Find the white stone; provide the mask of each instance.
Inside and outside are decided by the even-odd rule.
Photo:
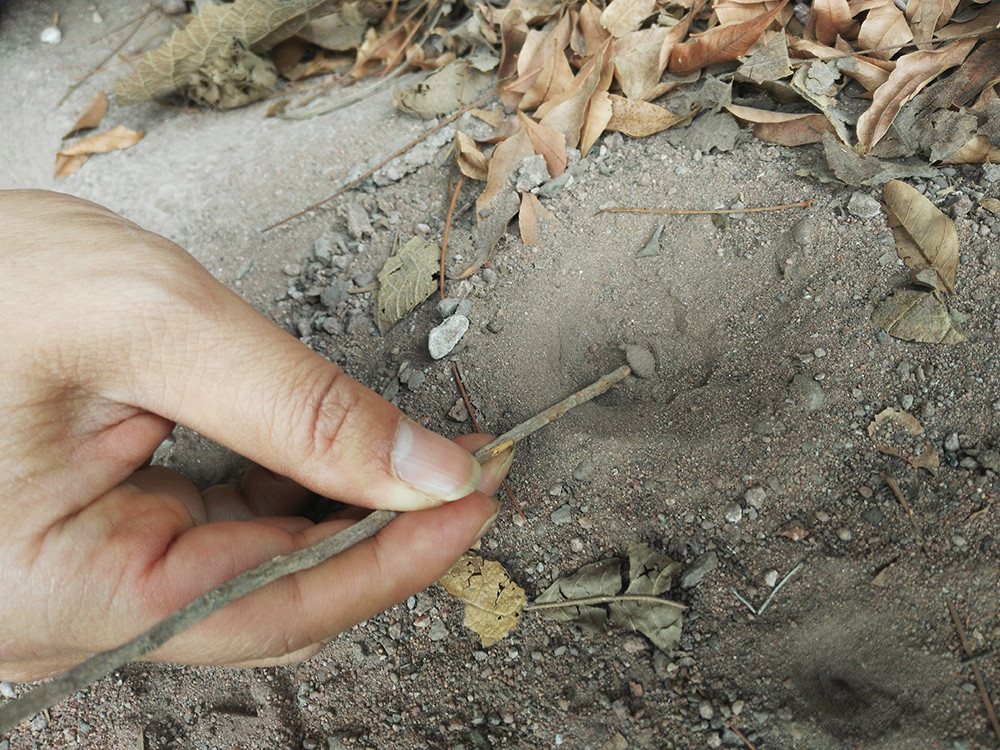
[[[432,358],[440,359],[448,355],[460,341],[468,329],[470,322],[468,318],[463,315],[455,314],[450,317],[430,331],[428,339],[428,349]]]

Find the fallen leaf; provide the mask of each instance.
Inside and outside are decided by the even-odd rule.
[[[583,126],[581,131],[580,142],[581,153],[587,153],[600,136],[606,129],[613,115],[613,107],[611,101],[611,95],[604,91],[597,91],[590,97],[585,113]]]
[[[741,64],[735,75],[738,79],[760,84],[778,81],[790,75],[791,71],[787,42],[786,32],[782,30],[777,32],[765,32],[758,43],[746,57],[741,57]]]
[[[129,103],[161,97],[174,92],[179,92],[199,102],[223,108],[237,106],[264,97],[275,85],[273,65],[258,56],[293,34],[311,20],[330,11],[336,3],[331,0],[237,0],[231,4],[202,4],[199,14],[183,29],[178,29],[158,48],[148,53],[136,63],[128,77],[115,83],[115,92],[120,103]]]
[[[97,127],[108,109],[108,100],[105,91],[100,91],[91,100],[84,111],[78,118],[72,127],[63,137],[64,140],[84,130],[88,130]]]
[[[914,41],[918,43],[926,42],[932,38],[936,30],[948,22],[959,4],[959,0],[909,0],[905,6],[905,13],[913,34]]]
[[[517,214],[521,202],[516,191],[508,185],[491,199],[489,203],[481,208],[477,208],[477,223],[471,238],[472,258],[461,272],[452,277],[458,279],[467,278],[477,271],[489,258],[500,239],[504,234],[511,219]]]
[[[925,433],[924,429],[917,419],[906,412],[891,408],[887,408],[875,416],[873,421],[867,428],[868,434],[879,451],[902,458],[915,468],[926,468],[934,471],[939,465],[939,457],[932,443],[920,437]]]
[[[613,630],[632,630],[642,633],[660,650],[669,652],[675,649],[681,635],[683,606],[659,597],[671,587],[673,577],[680,571],[681,564],[655,552],[647,544],[631,543],[628,548],[628,560],[615,557],[586,565],[550,585],[531,605],[530,609],[559,622],[580,624],[601,630],[607,627]]]
[[[915,52],[902,56],[884,84],[878,87],[874,92],[871,106],[859,117],[857,124],[857,137],[863,152],[867,154],[878,141],[883,137],[902,106],[913,98],[928,84],[944,71],[962,63],[976,44],[976,38],[956,41],[938,50]]]
[[[567,165],[566,138],[564,134],[539,124],[519,110],[517,114],[520,120],[535,153],[541,155],[545,160],[550,177],[557,177],[565,171]]]
[[[656,12],[657,0],[612,0],[605,9],[600,18],[600,24],[615,37],[622,37],[639,29],[643,22]]]
[[[461,130],[456,133],[457,157],[457,162],[461,172],[469,178],[485,182],[488,176],[488,161],[479,149],[472,138]]]
[[[682,76],[695,72],[702,68],[716,63],[733,61],[746,54],[751,47],[786,5],[788,0],[786,0],[769,12],[742,23],[717,27],[706,32],[695,39],[675,46],[670,55],[669,69],[672,74]]]
[[[861,157],[854,150],[847,148],[834,135],[824,135],[823,142],[826,160],[836,179],[853,186],[874,186],[881,185],[892,179],[911,177],[934,178],[939,172],[923,160],[912,160],[902,163],[870,157]]]
[[[1000,199],[994,198],[985,198],[979,202],[980,206],[994,214],[1000,214]]]
[[[387,260],[377,275],[378,287],[375,296],[375,319],[380,331],[385,333],[399,320],[434,292],[439,287],[435,278],[439,271],[440,251],[436,244],[414,236]]]
[[[965,342],[966,338],[957,328],[947,305],[938,293],[911,289],[900,289],[877,305],[872,315],[872,322],[894,337],[903,340],[924,343],[948,344]]]
[[[883,192],[886,213],[893,231],[897,249],[897,253],[911,271],[911,282],[935,290],[953,292],[959,260],[958,237],[952,220],[932,204],[927,198],[914,188],[898,180],[891,180],[885,184]]]
[[[143,134],[123,126],[117,126],[109,130],[84,138],[58,152],[56,157],[55,178],[65,177],[77,171],[90,155],[129,148],[143,138]]]
[[[483,646],[487,647],[502,639],[518,625],[526,599],[524,590],[514,582],[498,562],[485,560],[477,555],[466,553],[456,563],[438,582],[451,595],[465,602],[465,626],[479,635]]]
[[[833,125],[822,114],[814,113],[785,113],[756,109],[739,105],[727,105],[726,109],[740,120],[751,124],[754,135],[761,140],[787,146],[796,146],[823,141],[824,133],[834,133]]]
[[[470,61],[465,59],[450,63],[413,86],[405,87],[393,87],[392,92],[392,103],[397,109],[420,118],[429,119],[453,112],[469,102],[474,101],[493,86],[494,77],[492,71],[496,64],[495,59],[492,66],[485,71],[481,69],[481,65],[475,65]]]
[[[1000,163],[1000,148],[993,144],[987,136],[981,134],[975,136],[958,148],[954,156],[944,163]]]
[[[867,9],[867,14],[858,32],[857,43],[872,56],[888,60],[892,58],[901,48],[909,43],[913,37],[903,12],[896,7],[892,0],[882,0]]]
[[[555,218],[554,214],[542,205],[538,198],[532,193],[522,193],[518,216],[519,228],[523,244],[533,246],[539,244],[540,234],[539,219],[551,220]]]
[[[688,13],[680,22],[669,28],[660,26],[635,32],[623,38],[614,40],[612,51],[615,78],[627,98],[652,101],[685,81],[667,81],[660,80],[669,62],[671,53],[675,46],[683,40],[689,29],[692,14]]]
[[[611,116],[606,126],[606,130],[617,131],[634,138],[641,138],[669,128],[688,118],[677,115],[663,107],[652,103],[639,100],[628,99],[617,95],[612,94],[608,96],[611,104]]]
[[[489,160],[487,183],[483,192],[477,199],[476,205],[477,211],[477,224],[484,216],[484,211],[498,195],[510,189],[510,178],[526,156],[534,155],[534,151],[530,140],[524,129],[520,128],[516,133],[499,143],[494,150]]]
[[[811,30],[816,40],[825,45],[833,45],[838,37],[847,38],[853,38],[857,36],[858,23],[854,19],[847,0],[813,0],[811,6],[810,17],[807,28]]]

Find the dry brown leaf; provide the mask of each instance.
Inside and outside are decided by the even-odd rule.
[[[485,560],[477,555],[466,553],[455,564],[438,582],[449,594],[465,602],[465,626],[479,635],[484,648],[499,641],[518,625],[526,599],[524,590],[514,582],[499,562]]]
[[[554,178],[562,174],[567,167],[566,138],[564,134],[551,129],[536,122],[519,110],[517,114],[536,154],[543,156],[550,176]]]
[[[811,7],[811,13],[807,29],[812,31],[814,38],[819,42],[825,45],[833,45],[837,38],[851,39],[856,37],[859,26],[853,17],[847,0],[813,0]]]
[[[985,198],[979,202],[980,206],[994,214],[1000,214],[1000,199],[994,198]]]
[[[921,286],[950,293],[954,291],[959,258],[958,237],[952,220],[937,208],[923,195],[914,188],[898,180],[891,180],[884,185],[883,195],[886,212],[894,234],[898,255],[911,271],[911,281]]]
[[[858,118],[857,133],[859,143],[866,155],[886,133],[901,107],[944,71],[962,63],[976,44],[975,38],[956,41],[938,50],[914,52],[901,57],[885,84],[875,90],[871,106]]]
[[[596,91],[588,103],[581,132],[580,148],[582,153],[586,154],[605,130],[613,115],[613,109],[611,101],[611,95],[604,91]]]
[[[937,292],[929,292],[913,289],[900,289],[878,304],[872,315],[872,322],[897,339],[922,343],[948,344],[965,342],[966,338],[957,328],[946,303]]]
[[[97,127],[108,109],[108,101],[106,93],[102,90],[95,95],[71,128],[63,137],[63,140],[77,134],[82,131],[91,129]]]
[[[822,142],[824,133],[835,133],[834,128],[824,115],[816,113],[783,113],[756,109],[739,105],[726,105],[726,109],[740,120],[751,124],[754,135],[761,140],[787,146],[797,146],[811,143]]]
[[[538,216],[535,210],[536,205],[541,205],[536,196],[530,193],[522,193],[518,216],[518,225],[522,243],[528,246],[537,246],[540,239],[540,230]]]
[[[375,319],[380,331],[385,333],[399,320],[434,292],[439,287],[435,277],[439,272],[440,249],[435,244],[415,235],[387,260],[377,275],[379,286],[375,296]]]
[[[591,97],[599,88],[602,76],[601,53],[589,60],[578,72],[572,83],[565,91],[546,102],[536,110],[535,115],[540,118],[541,124],[564,134],[566,138],[567,147],[575,148],[579,144],[587,106]]]
[[[908,44],[913,37],[904,15],[894,4],[892,0],[883,0],[879,4],[869,9],[858,33],[857,43],[871,56],[888,60],[896,54],[900,48]]]
[[[572,83],[574,74],[564,50],[560,49],[553,52],[532,84],[518,103],[518,107],[525,110],[531,110],[536,108],[545,101],[562,91]]]
[[[914,468],[926,468],[933,471],[939,466],[939,457],[932,443],[919,437],[924,434],[924,429],[917,419],[906,412],[888,407],[877,415],[867,429],[869,436],[881,452],[903,458]]]
[[[485,182],[488,177],[488,161],[471,137],[459,130],[456,135],[457,155],[457,163],[462,173],[472,179]]]
[[[665,108],[649,102],[634,100],[611,94],[609,98],[612,110],[612,115],[605,129],[620,132],[631,137],[640,138],[665,130],[688,118],[674,114]]]
[[[578,44],[572,48],[582,60],[598,52],[603,46],[605,42],[610,36],[608,32],[600,23],[602,12],[591,0],[587,0],[580,8],[578,19]]]
[[[742,23],[755,19],[761,15],[771,12],[782,4],[781,0],[717,0],[711,5],[720,26]],[[778,19],[782,26],[786,25],[788,18],[782,17]]]
[[[526,24],[520,12],[515,10],[504,14],[500,25],[501,47],[501,58],[497,73],[497,79],[503,100],[506,90],[504,85],[517,75],[517,67],[520,62],[523,46],[529,32]],[[503,104],[514,104],[505,99]]]
[[[489,165],[487,183],[483,193],[476,200],[477,216],[481,216],[484,209],[494,198],[502,192],[510,190],[510,178],[525,157],[530,156],[535,153],[530,140],[522,127],[518,132],[497,145],[489,160]]]
[[[867,92],[872,92],[880,87],[887,81],[891,71],[873,61],[860,56],[837,59],[837,66],[840,71],[852,78],[864,87]]]
[[[55,178],[65,177],[76,172],[90,155],[129,148],[139,142],[143,138],[143,134],[123,126],[117,126],[107,131],[87,137],[59,151],[56,157]]]
[[[678,81],[662,81],[661,77],[666,69],[673,49],[686,36],[691,20],[691,13],[671,28],[659,27],[638,31],[614,42],[612,52],[616,80],[627,98],[652,101],[678,85]]]
[[[986,135],[976,135],[960,147],[953,158],[949,159],[944,163],[1000,163],[1000,148],[994,145]]]
[[[405,87],[392,87],[392,103],[397,109],[420,118],[430,119],[451,113],[471,101],[478,99],[483,93],[492,88],[494,79],[492,69],[495,65],[495,57],[492,65],[487,61],[477,63],[469,59],[457,60],[440,69],[414,85]]]
[[[926,42],[934,36],[934,32],[948,22],[958,5],[960,0],[907,0],[905,14],[909,22],[913,35],[914,40],[918,43]]]
[[[510,221],[517,214],[520,204],[518,193],[509,185],[493,196],[488,203],[477,209],[477,224],[472,235],[472,258],[465,258],[467,265],[463,270],[452,277],[458,279],[467,278],[476,272],[490,257],[499,240],[503,236]]]
[[[692,40],[675,46],[670,54],[669,69],[673,75],[684,76],[716,63],[733,61],[744,55],[788,3],[784,0],[769,12],[745,22],[733,25],[716,27]]]
[[[256,56],[293,34],[310,20],[330,10],[335,3],[330,0],[238,0],[230,5],[203,4],[199,13],[185,28],[176,30],[162,45],[139,60],[128,77],[115,83],[115,92],[121,104],[160,97],[176,91],[201,98],[196,100],[224,108],[260,98],[273,88],[274,82],[267,74],[267,66],[273,74],[273,66]],[[228,88],[252,89],[241,101],[236,91],[212,91],[220,85],[211,77],[221,70],[224,75],[229,75]],[[226,64],[239,66],[234,70],[225,70]]]
[[[624,36],[639,29],[643,22],[656,12],[657,0],[612,0],[605,9],[600,18],[600,25],[617,38]]]

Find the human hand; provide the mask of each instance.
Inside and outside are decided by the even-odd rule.
[[[0,679],[17,681],[47,677],[126,641],[202,593],[268,559],[300,549],[349,526],[363,507],[408,510],[377,534],[315,568],[287,577],[249,595],[169,641],[148,658],[194,664],[267,665],[306,659],[332,636],[432,583],[489,527],[498,512],[493,494],[509,467],[510,455],[497,457],[481,469],[469,453],[490,438],[471,434],[451,442],[407,420],[401,412],[255,312],[179,247],[94,204],[67,196],[37,191],[0,192],[0,342],[0,556]],[[175,471],[144,464],[178,421],[254,460],[240,488],[217,487],[201,493]],[[317,524],[298,516],[310,490],[356,507]]]

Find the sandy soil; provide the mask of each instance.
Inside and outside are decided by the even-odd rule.
[[[462,625],[462,604],[435,587],[340,636],[321,655],[297,667],[239,671],[132,664],[21,726],[0,748],[536,748],[982,748],[997,747],[946,605],[957,606],[988,685],[998,684],[998,488],[1000,219],[976,207],[976,199],[999,191],[979,167],[947,168],[917,185],[954,218],[963,254],[953,307],[967,316],[968,343],[952,346],[909,344],[884,336],[869,322],[873,306],[906,279],[874,190],[862,192],[800,176],[823,161],[818,148],[779,149],[741,135],[732,151],[703,153],[683,128],[635,142],[612,135],[574,168],[573,182],[544,202],[557,218],[544,224],[539,247],[526,247],[511,228],[482,273],[449,291],[472,301],[470,331],[449,358],[434,362],[427,353],[427,332],[440,321],[433,298],[384,336],[377,334],[367,294],[325,304],[318,293],[336,282],[357,283],[380,268],[398,235],[440,238],[446,214],[447,150],[402,179],[362,187],[272,232],[261,229],[331,194],[339,182],[378,163],[429,125],[393,112],[385,91],[329,115],[302,121],[264,119],[267,103],[224,114],[139,106],[112,109],[106,121],[147,132],[131,150],[93,158],[77,175],[57,182],[49,176],[60,139],[88,99],[120,72],[114,68],[83,83],[61,107],[55,103],[109,52],[103,35],[140,11],[137,3],[100,1],[100,24],[89,4],[8,1],[0,16],[0,85],[4,114],[0,188],[40,186],[90,198],[178,242],[256,307],[424,423],[451,435],[471,429],[447,416],[458,398],[449,362],[458,362],[484,427],[498,433],[623,363],[622,345],[641,344],[656,357],[655,377],[627,382],[525,442],[509,478],[528,522],[508,508],[482,546],[534,597],[560,575],[644,541],[682,562],[689,577],[671,595],[689,606],[679,653],[661,654],[639,634],[592,634],[527,613],[514,634],[487,650]],[[876,450],[866,428],[885,407],[904,408],[919,419],[942,459],[936,476]],[[159,457],[207,485],[233,475],[238,459],[181,429]],[[812,208],[729,217],[598,214],[607,205],[705,208],[782,204],[808,199]],[[37,41],[56,9],[65,37],[58,47]],[[882,475],[897,478],[914,513],[911,522]],[[636,257],[661,223],[665,227],[655,254]],[[797,570],[759,615],[756,610],[793,568]]]

